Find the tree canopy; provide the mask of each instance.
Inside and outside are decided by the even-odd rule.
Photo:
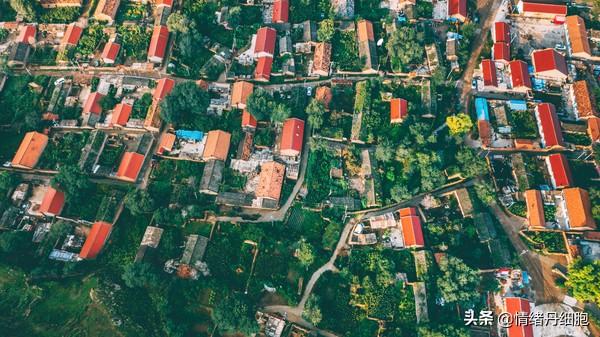
[[[155,202],[151,195],[149,194],[147,190],[137,189],[131,189],[127,194],[124,199],[125,205],[130,211],[134,215],[140,215],[144,213],[149,213],[155,210]]]
[[[58,174],[52,178],[51,184],[54,188],[59,189],[65,193],[67,200],[78,200],[85,195],[86,192],[91,188],[91,184],[86,174],[82,171],[78,165],[65,165],[60,167]]]
[[[310,267],[314,263],[315,259],[315,255],[313,246],[304,239],[302,239],[297,243],[296,252],[296,256],[299,261],[300,265],[306,268]]]
[[[335,33],[334,22],[332,19],[325,19],[320,22],[319,25],[317,32],[317,39],[322,42],[329,42],[333,37]]]
[[[317,295],[311,294],[308,298],[302,313],[302,317],[315,326],[319,324],[323,318],[321,310],[319,304],[319,299]]]
[[[257,323],[254,318],[254,314],[251,307],[247,301],[238,294],[234,293],[228,293],[219,301],[217,303],[212,313],[212,318],[214,322],[218,322],[218,329],[223,333],[232,333],[239,332],[245,335],[249,335],[258,331]]]
[[[35,20],[36,16],[36,11],[38,7],[38,2],[33,0],[10,0],[10,5],[17,14],[23,16],[26,20],[31,21]]]
[[[442,297],[446,303],[456,303],[466,308],[472,307],[480,295],[477,290],[481,280],[478,272],[469,267],[460,259],[449,255],[447,258],[442,260],[439,266],[442,274],[437,280],[437,284],[440,297]]]
[[[263,120],[267,119],[273,107],[273,98],[268,92],[263,89],[258,88],[251,93],[247,99],[247,110],[258,120]]]
[[[452,135],[461,135],[469,132],[473,125],[471,118],[467,115],[463,113],[460,113],[455,115],[449,116],[446,119],[446,123]]]
[[[325,107],[322,102],[316,99],[312,99],[306,108],[306,113],[308,117],[308,122],[312,127],[314,129],[320,129],[324,122],[325,111]]]
[[[600,305],[600,261],[586,262],[581,259],[577,259],[569,265],[568,274],[568,279],[565,284],[576,299],[585,302],[592,302]]]
[[[183,126],[190,126],[198,128],[203,128],[208,121],[206,111],[209,105],[210,98],[207,92],[203,90],[193,81],[184,82],[176,84],[171,93],[161,101],[160,106],[161,110],[160,115],[165,122]]]
[[[425,59],[423,55],[424,51],[422,44],[424,38],[423,33],[417,32],[415,28],[407,26],[403,26],[396,30],[390,37],[386,44],[390,58],[392,69],[397,72],[407,71],[409,65],[419,63]]]

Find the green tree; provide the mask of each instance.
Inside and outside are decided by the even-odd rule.
[[[124,202],[126,207],[130,210],[131,214],[136,215],[153,212],[155,208],[155,202],[151,195],[149,194],[147,190],[138,189],[136,188],[129,191],[125,197]]]
[[[494,204],[496,197],[494,189],[491,184],[486,179],[485,181],[481,181],[476,183],[475,186],[475,191],[478,198],[484,203],[488,205]]]
[[[138,263],[131,263],[126,266],[122,275],[122,278],[126,285],[131,288],[140,287],[154,287],[159,283],[159,279],[152,265],[146,262],[140,262]]]
[[[14,254],[19,252],[23,252],[27,248],[31,246],[31,235],[24,231],[11,231],[7,232],[0,233],[0,252],[5,253],[10,253]]]
[[[319,304],[319,298],[316,294],[311,294],[308,298],[305,305],[304,309],[301,316],[313,325],[316,326],[321,322],[322,318],[322,313]]]
[[[189,33],[191,23],[189,19],[183,14],[179,12],[175,12],[170,14],[167,20],[167,26],[170,32],[179,32],[185,34]]]
[[[452,325],[446,324],[441,324],[437,326],[422,326],[418,327],[417,332],[417,337],[470,337],[469,330],[462,326],[458,327]]]
[[[477,290],[481,280],[478,272],[469,267],[461,260],[453,256],[449,256],[442,260],[439,265],[442,274],[437,280],[437,284],[439,295],[444,299],[446,303],[456,303],[464,307],[472,307],[480,296]]]
[[[446,119],[446,123],[452,135],[461,135],[466,133],[470,131],[473,126],[473,124],[470,117],[464,113],[460,113],[455,115],[449,116]]]
[[[393,157],[393,152],[392,147],[390,143],[386,141],[383,142],[378,144],[377,144],[375,148],[375,154],[374,152],[375,159],[382,162],[387,163],[391,161]]]
[[[234,28],[241,24],[241,7],[239,6],[235,6],[230,8],[227,19],[228,26]]]
[[[324,42],[329,42],[333,37],[335,33],[334,22],[332,19],[325,19],[319,23],[319,26],[317,32],[317,37],[319,41]]]
[[[248,336],[258,331],[258,327],[255,319],[253,310],[247,300],[236,293],[228,292],[224,297],[218,301],[212,312],[212,320],[218,324],[217,328],[220,332],[230,334],[238,332]]]
[[[459,166],[461,174],[468,178],[478,176],[486,173],[488,169],[485,159],[477,155],[477,153],[472,149],[465,146],[461,146],[458,150],[456,154],[456,160]]]
[[[36,18],[36,12],[38,8],[38,3],[34,0],[10,0],[10,5],[17,14],[22,16],[28,21],[34,21]]]
[[[284,120],[290,117],[291,113],[290,109],[287,105],[279,103],[281,104],[275,104],[272,110],[271,116],[270,118],[273,123],[283,123]]]
[[[296,245],[296,252],[295,250],[296,257],[299,261],[300,265],[308,269],[315,261],[315,255],[313,246],[304,239],[301,239]]]
[[[402,26],[393,33],[392,33],[386,45],[390,58],[392,69],[397,72],[407,71],[409,65],[420,63],[424,60],[422,42],[424,38],[423,33],[417,32],[415,28],[408,26]]]
[[[566,286],[575,298],[583,302],[590,302],[600,304],[600,261],[587,262],[580,259],[576,259],[568,266],[568,279],[565,284]]]
[[[314,129],[320,129],[324,122],[325,111],[325,107],[321,101],[314,99],[312,99],[306,108],[306,113],[308,117],[308,122],[312,127]]]
[[[1,171],[0,174],[0,201],[2,196],[4,196],[16,185],[18,181],[16,177],[12,172],[8,171]]]
[[[82,171],[78,165],[65,165],[60,167],[58,174],[53,177],[50,184],[55,188],[65,192],[68,201],[75,201],[79,200],[89,191],[92,186],[87,175]]]
[[[398,183],[392,187],[390,191],[390,195],[392,199],[396,202],[399,202],[408,199],[412,196],[405,183]]]
[[[161,117],[165,122],[185,126],[192,126],[203,129],[207,126],[202,124],[207,123],[206,111],[209,105],[210,98],[207,92],[203,90],[193,81],[184,82],[176,84],[171,93],[161,101],[160,105],[161,109],[160,113]]]
[[[330,250],[334,249],[334,248],[338,241],[340,236],[340,227],[337,223],[330,222],[325,228],[322,239],[322,244],[325,249],[329,249]]]
[[[259,88],[254,90],[252,94],[251,93],[247,99],[247,110],[258,120],[265,120],[269,116],[274,104],[273,101],[273,97],[264,89]]]

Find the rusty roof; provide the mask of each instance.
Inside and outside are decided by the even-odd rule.
[[[587,82],[584,80],[580,80],[574,82],[572,86],[573,96],[574,94],[577,118],[587,118],[596,115],[596,113],[590,92],[588,86]]]
[[[214,159],[225,161],[227,158],[229,150],[231,138],[231,134],[227,132],[220,130],[213,130],[208,132],[203,155],[203,160]]]
[[[285,175],[285,165],[277,162],[271,161],[262,164],[259,178],[259,182],[256,191],[256,196],[259,197],[272,199],[278,201],[281,195],[281,192]]]

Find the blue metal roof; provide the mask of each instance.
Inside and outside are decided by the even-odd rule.
[[[527,105],[526,101],[522,100],[510,100],[509,102],[509,106],[511,110],[520,111],[526,111],[527,109]]]
[[[488,108],[487,99],[481,97],[477,97],[475,100],[475,106],[478,120],[488,120],[489,122],[489,113]]]
[[[203,138],[203,132],[199,131],[191,130],[179,130],[175,131],[175,133],[178,139],[179,138],[189,140],[201,141]]]

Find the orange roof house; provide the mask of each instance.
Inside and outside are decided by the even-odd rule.
[[[528,190],[524,193],[527,210],[527,218],[529,227],[536,227],[541,228],[545,227],[545,218],[542,198],[540,190]]]
[[[100,105],[100,100],[105,96],[97,92],[92,92],[87,98],[84,104],[83,110],[83,114],[88,114],[92,113],[98,115],[102,112],[102,109]]]
[[[212,159],[225,161],[227,158],[229,150],[231,138],[231,134],[227,132],[220,130],[213,130],[208,132],[205,146],[202,158],[205,160],[210,160]]]
[[[101,55],[102,59],[105,64],[111,64],[115,63],[117,57],[120,49],[120,44],[115,42],[107,42],[105,46]]]
[[[247,99],[253,91],[254,85],[251,83],[243,81],[238,81],[233,84],[232,88],[231,99],[231,106],[240,109],[246,109],[246,103]]]
[[[156,153],[159,155],[165,154],[163,153],[172,151],[174,145],[176,140],[176,135],[171,133],[164,133],[160,141],[159,146]]]
[[[277,33],[275,29],[268,27],[262,27],[258,29],[256,36],[256,40],[254,54],[254,58],[267,57],[273,57],[275,48]]]
[[[285,120],[283,126],[280,144],[280,154],[283,156],[295,157],[300,155],[303,145],[305,124],[303,120],[296,118],[290,118]]]
[[[73,24],[68,25],[62,40],[61,41],[61,47],[72,46],[76,46],[78,43],[84,30],[75,23],[71,23]]]
[[[113,110],[110,126],[111,125],[125,126],[129,120],[130,116],[132,112],[132,105],[127,104],[123,103],[118,103]]]
[[[145,159],[144,155],[138,153],[132,152],[125,152],[121,160],[116,176],[118,179],[131,182],[135,182],[137,179],[143,165]]]
[[[331,88],[326,86],[320,86],[316,89],[315,94],[315,99],[321,102],[325,108],[325,109],[329,109],[329,105],[333,97],[332,94]]]
[[[357,30],[358,46],[359,56],[364,62],[363,67],[363,71],[375,72],[378,67],[377,55],[376,48],[373,26],[371,22],[367,20],[361,20],[357,22]]]
[[[33,169],[37,164],[48,142],[48,136],[44,134],[33,131],[25,134],[25,135],[11,163],[13,167],[28,169]]]
[[[581,188],[576,187],[574,188],[565,188],[562,192],[566,207],[568,220],[570,229],[575,230],[592,230],[596,228],[595,222],[592,215],[589,194],[587,191]]]
[[[257,126],[257,121],[253,115],[246,110],[244,109],[242,113],[242,120],[241,124],[242,128],[247,129],[255,129]]]
[[[28,44],[32,45],[35,44],[36,40],[36,36],[37,30],[36,26],[32,25],[25,25],[21,27],[19,35],[16,41],[19,42]]]
[[[592,142],[596,142],[600,141],[600,117],[592,117],[587,120],[588,129],[587,127],[588,136],[589,135]]]
[[[570,93],[572,100],[576,119],[585,119],[596,115],[595,105],[593,102],[592,96],[590,93],[587,82],[584,80],[578,80],[580,81],[575,81],[571,87]]]
[[[273,4],[272,21],[272,22],[277,23],[284,23],[288,22],[289,10],[289,1],[287,0],[275,0]]]
[[[50,186],[49,186],[45,194],[39,209],[39,212],[45,215],[50,216],[55,216],[60,215],[65,203],[65,194],[61,191],[59,191]]]
[[[530,302],[526,299],[518,297],[505,297],[504,300],[505,312],[509,313],[511,318],[517,317],[517,315],[524,315],[525,317],[529,317],[531,310],[531,306]],[[533,326],[528,319],[522,324],[512,324],[506,329],[507,337],[533,337]]]
[[[410,207],[399,210],[400,218],[400,222],[402,229],[402,233],[405,247],[424,247],[424,239],[423,237],[421,221],[414,208]]]
[[[408,113],[408,101],[404,99],[400,98],[392,98],[390,102],[390,123],[400,123],[407,117]]]
[[[316,44],[313,59],[312,74],[327,77],[325,76],[329,76],[331,61],[331,44],[323,42]]]
[[[268,82],[270,80],[271,74],[272,69],[273,59],[272,57],[262,57],[258,58],[257,63],[254,74],[254,77],[256,81]]]
[[[92,259],[96,257],[100,252],[103,248],[112,229],[112,224],[105,222],[99,221],[94,223],[78,256],[83,259]]]
[[[106,21],[110,24],[112,24],[115,18],[120,4],[120,0],[100,0],[97,4],[96,9],[94,13],[94,18],[100,21]]]
[[[159,104],[162,99],[169,95],[173,88],[175,84],[174,80],[167,78],[161,78],[156,83],[156,87],[153,93],[153,100],[152,104],[147,113],[144,122],[144,128],[153,132],[159,131],[161,125],[160,112],[160,108]]]
[[[175,84],[175,81],[169,78],[160,78],[156,83],[156,87],[153,93],[153,99],[157,101],[159,101],[166,97],[168,95],[169,95],[173,88]]]
[[[148,61],[157,64],[162,63],[166,52],[167,43],[169,38],[169,32],[167,26],[159,25],[154,27],[148,52]]]
[[[567,45],[569,49],[570,56],[585,58],[590,58],[592,55],[584,20],[580,17],[576,15],[570,15],[572,16],[567,16],[565,24],[567,35]]]
[[[277,201],[280,199],[282,187],[285,175],[285,165],[277,162],[271,161],[262,164],[258,185],[256,189],[256,196],[259,198],[271,199]]]

